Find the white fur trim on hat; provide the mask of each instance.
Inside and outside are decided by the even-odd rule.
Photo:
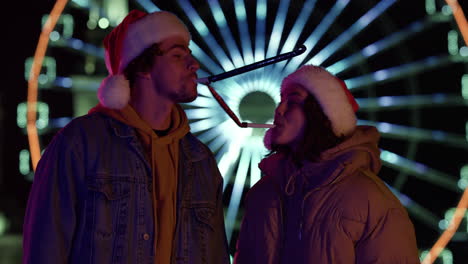
[[[110,75],[103,80],[98,90],[98,98],[101,104],[107,108],[116,109],[121,109],[125,107],[128,103],[130,99],[130,90],[129,81],[125,77],[125,76],[121,74],[115,75]]]
[[[357,121],[355,113],[339,80],[325,69],[319,66],[305,65],[286,77],[283,81],[281,87],[281,92],[291,85],[298,84],[302,86],[315,97],[322,108],[323,112],[327,116],[331,123],[333,131],[337,136],[346,136],[350,134],[355,130]]]
[[[189,31],[185,25],[178,17],[171,13],[166,11],[160,11],[151,13],[131,24],[128,29],[127,34],[124,40],[121,55],[121,59],[119,67],[120,74],[130,62],[141,54],[144,50],[152,45],[170,37],[177,36],[181,36],[188,44],[191,38]]]

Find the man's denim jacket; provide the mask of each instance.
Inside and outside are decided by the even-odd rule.
[[[100,263],[113,263],[154,264],[154,239],[155,235],[152,201],[152,185],[151,168],[145,157],[144,151],[134,129],[100,113],[94,113],[74,120],[56,135],[45,151],[38,165],[28,202],[24,224],[23,263]],[[228,247],[226,240],[222,202],[222,179],[211,151],[189,132],[180,142],[177,211],[177,218],[172,263],[229,263]]]

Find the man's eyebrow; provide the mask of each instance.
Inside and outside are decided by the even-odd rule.
[[[173,49],[181,49],[190,53],[191,53],[193,52],[184,45],[179,44],[175,44],[173,45],[166,50],[169,51]]]

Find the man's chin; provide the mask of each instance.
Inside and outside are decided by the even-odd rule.
[[[182,98],[180,98],[179,102],[182,103],[187,103],[192,102],[198,97],[198,93],[197,95],[196,93],[192,95],[188,95]]]
[[[178,94],[176,102],[181,103],[188,103],[194,101],[198,96],[197,90],[196,87],[192,88],[193,87],[188,88],[188,87],[184,90],[190,92],[182,93]]]

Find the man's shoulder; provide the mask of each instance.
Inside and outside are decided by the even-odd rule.
[[[109,122],[112,122],[110,117],[108,117],[100,113],[91,113],[93,114],[88,114],[81,116],[73,118],[69,123],[59,130],[57,134],[66,138],[71,138],[87,136],[96,136],[109,130]]]
[[[96,113],[91,113],[93,114],[88,114],[76,117],[72,119],[69,123],[64,126],[61,130],[62,134],[72,130],[83,129],[84,129],[95,126],[99,126],[105,119],[105,118],[102,114]]]
[[[213,157],[213,154],[209,147],[201,141],[194,135],[190,132],[184,136],[184,137],[182,141],[183,148],[185,153],[189,156],[195,161],[204,159],[209,157]]]

